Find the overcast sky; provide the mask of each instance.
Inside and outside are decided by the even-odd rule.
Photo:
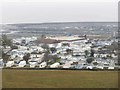
[[[49,1],[39,2],[35,0],[33,0],[27,1],[29,0],[19,1],[20,0],[15,1],[13,0],[13,2],[2,2],[2,7],[1,5],[2,13],[1,11],[2,19],[2,23],[34,23],[51,22],[87,22],[85,21],[92,22],[99,21],[103,22],[106,21],[110,22],[113,21],[117,21],[118,19],[118,2],[115,0],[106,0],[102,1],[98,0],[98,2],[92,1],[94,2],[90,2],[90,0],[85,0],[85,2],[79,1],[81,2],[77,2],[74,0],[70,2],[64,0],[56,2],[58,1]],[[105,1],[107,2],[104,2]]]

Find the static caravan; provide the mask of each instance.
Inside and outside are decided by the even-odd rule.
[[[113,66],[109,66],[108,69],[114,69],[114,67]]]
[[[42,62],[39,66],[39,68],[44,68],[48,65],[47,64],[46,62]]]
[[[22,60],[24,61],[20,61],[20,64],[19,62],[18,67],[25,67],[26,63],[26,61]]]
[[[87,66],[86,69],[93,69],[93,66]]]
[[[61,64],[57,62],[51,65],[50,64],[50,68],[58,68],[60,65]]]
[[[38,65],[37,61],[30,61],[29,64],[30,64],[30,68],[34,68]]]
[[[6,67],[12,67],[14,65],[14,61],[9,61],[6,63]]]

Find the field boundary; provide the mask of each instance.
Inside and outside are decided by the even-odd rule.
[[[62,68],[3,68],[4,71],[4,69],[17,70],[57,70],[55,71],[60,70],[66,70],[67,72],[67,70],[80,71],[120,71],[120,69],[76,69]]]

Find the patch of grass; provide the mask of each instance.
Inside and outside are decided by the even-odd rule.
[[[118,72],[116,71],[83,71],[65,70],[32,70],[25,70],[3,69],[3,88],[117,88],[118,86]]]

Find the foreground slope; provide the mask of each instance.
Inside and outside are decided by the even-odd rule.
[[[3,69],[3,88],[69,88],[67,87],[72,88],[117,88],[118,82],[118,72],[116,71],[83,71],[65,70],[25,70]]]

